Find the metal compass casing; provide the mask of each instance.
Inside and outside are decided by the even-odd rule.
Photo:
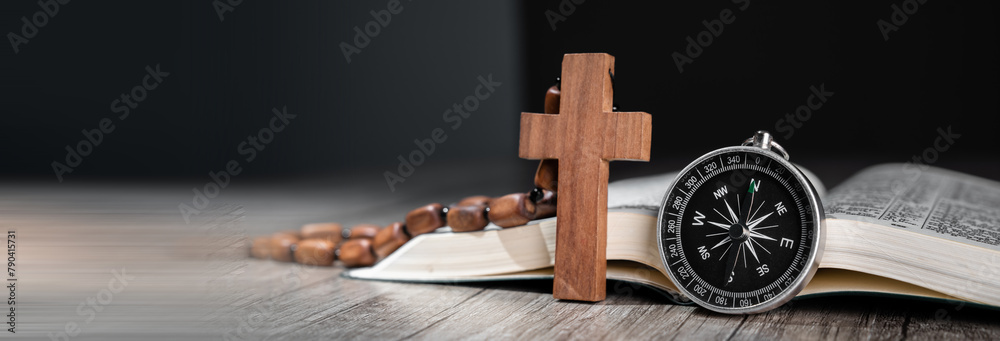
[[[815,189],[806,176],[788,160],[788,154],[764,131],[759,131],[742,145],[718,149],[700,157],[683,169],[665,194],[659,212],[657,228],[658,246],[666,272],[679,290],[697,304],[714,311],[732,314],[748,314],[764,312],[786,303],[801,291],[817,271],[825,240],[824,212]]]

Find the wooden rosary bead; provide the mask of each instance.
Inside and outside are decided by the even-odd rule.
[[[472,196],[465,198],[458,202],[455,206],[460,206],[483,205],[487,205],[492,198],[485,196]]]
[[[260,259],[266,259],[270,258],[270,246],[271,242],[270,238],[261,236],[253,239],[250,249],[250,253],[252,257]]]
[[[558,186],[558,159],[545,159],[540,162],[534,178],[535,186],[544,189],[555,192]]]
[[[482,230],[489,222],[487,215],[487,205],[459,205],[451,207],[447,214],[447,221],[453,232],[464,232]]]
[[[325,266],[332,266],[335,257],[334,252],[336,244],[325,238],[315,238],[313,239],[305,239],[298,242],[294,252],[294,258],[297,263],[308,265]]]
[[[344,237],[348,239],[352,239],[365,238],[370,239],[374,238],[376,234],[381,228],[380,226],[373,224],[359,224],[352,227],[344,232]]]
[[[558,173],[558,159],[544,159],[540,161],[534,180],[536,186],[551,191],[557,191]],[[559,114],[561,90],[558,84],[549,88],[545,97],[545,114]]]
[[[286,231],[284,232],[278,232],[273,234],[271,238],[270,251],[271,258],[279,261],[290,262],[293,260],[292,251],[293,246],[300,240],[297,231]]]
[[[544,159],[540,161],[534,180],[536,186],[545,189],[552,191],[557,191],[558,171],[558,159]],[[559,114],[561,91],[559,85],[554,85],[548,89],[545,98],[545,114]]]
[[[554,85],[548,89],[545,96],[544,108],[544,112],[548,114],[558,114],[559,111],[561,92],[559,85]]]
[[[490,221],[501,227],[511,227],[523,225],[532,220],[535,215],[535,205],[529,198],[528,194],[524,193],[516,193],[506,195],[502,197],[494,199],[490,202],[490,209],[488,215]]]
[[[371,239],[365,238],[357,238],[346,241],[336,252],[336,255],[344,266],[349,267],[357,267],[370,266],[375,264],[377,260],[373,248]]]
[[[413,210],[406,215],[405,219],[407,231],[411,237],[426,233],[432,232],[438,228],[445,226],[445,222],[443,212],[444,207],[440,204],[434,203]]]
[[[339,244],[342,239],[342,226],[338,223],[314,223],[304,225],[301,229],[301,233],[302,239],[324,239],[333,243],[334,245]]]
[[[536,188],[531,195],[531,199],[535,204],[536,207],[535,212],[535,217],[532,219],[541,219],[551,217],[556,215],[557,203],[557,196],[555,192],[538,188]]]
[[[378,259],[383,259],[407,242],[410,238],[404,230],[404,225],[400,221],[389,225],[378,232],[372,242],[373,248]]]

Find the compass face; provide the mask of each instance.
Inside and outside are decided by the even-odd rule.
[[[815,272],[822,243],[822,209],[808,180],[790,163],[774,154],[755,147],[731,147],[709,153],[687,167],[678,177],[665,196],[658,223],[658,235],[661,254],[671,279],[693,301],[712,310],[729,313],[752,313],[765,311],[783,304],[796,295]]]

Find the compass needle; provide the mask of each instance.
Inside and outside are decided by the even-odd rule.
[[[724,256],[728,253],[729,249],[731,249],[733,244],[731,242],[723,252],[719,259],[721,261]]]
[[[735,277],[735,266],[738,261],[739,251],[741,249],[737,249],[734,253],[729,256],[726,263],[726,271],[723,278],[729,278],[723,286],[727,286],[734,281]],[[730,244],[731,248],[734,244]]]
[[[718,247],[732,240],[731,239],[731,238],[727,236],[721,241],[710,249],[711,250],[713,250]]]
[[[740,220],[745,223],[749,217],[753,204],[754,196],[752,191],[753,187],[752,183],[749,190],[751,195],[745,195],[742,203],[740,207],[740,211],[741,215],[744,219]],[[743,210],[742,207],[747,207],[746,214],[743,214]],[[751,182],[754,182],[755,179],[751,179]]]

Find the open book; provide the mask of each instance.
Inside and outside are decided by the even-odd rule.
[[[821,183],[807,172],[818,191],[826,211],[827,238],[819,272],[798,296],[844,294],[880,294],[963,301],[1000,309],[1000,183],[959,173],[931,167],[920,171],[901,164],[883,164],[863,170],[826,194]],[[416,237],[373,267],[349,270],[343,275],[352,278],[422,282],[484,281],[552,278],[556,235],[555,217],[504,230],[492,225],[483,231],[460,233],[441,231]],[[607,278],[643,284],[661,290],[678,303],[689,302],[667,278],[656,242],[656,217],[662,197],[677,173],[615,181],[608,188]]]

